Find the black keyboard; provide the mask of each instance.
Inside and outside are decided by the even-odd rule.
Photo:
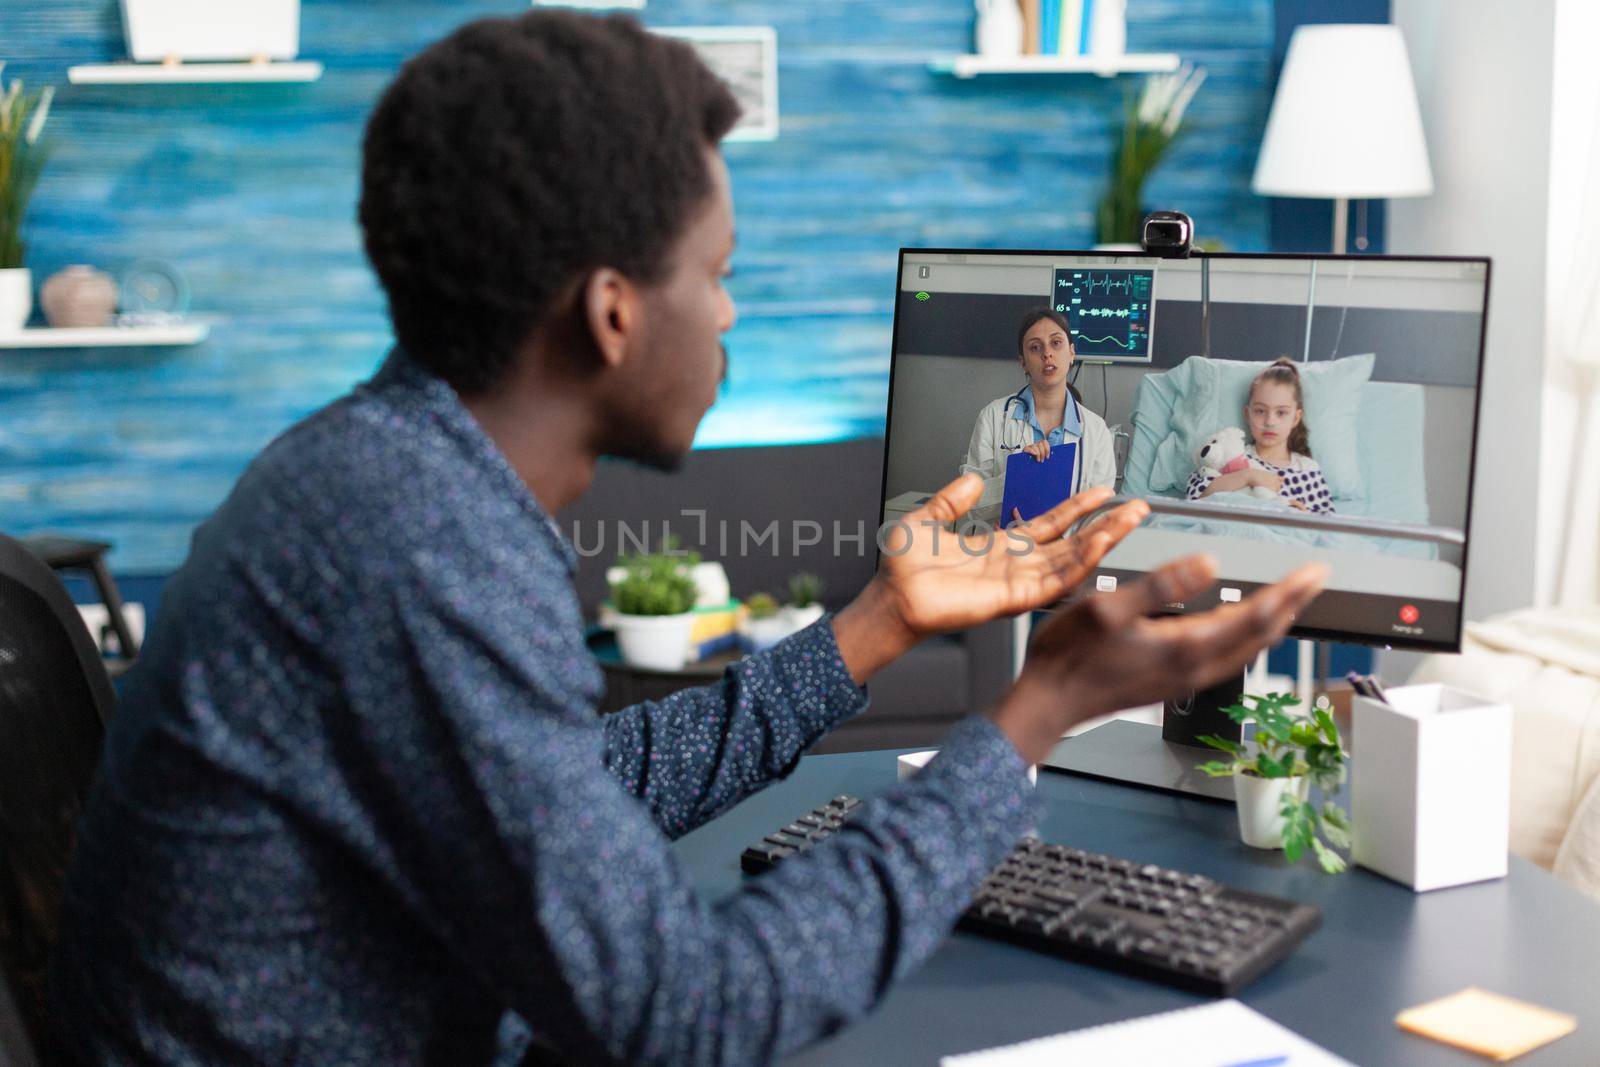
[[[959,927],[1075,960],[1211,995],[1229,997],[1283,959],[1321,924],[1321,911],[1314,906],[1240,890],[1202,876],[1027,838],[987,877],[961,919]],[[756,875],[830,837],[860,807],[857,798],[841,795],[746,849],[740,858],[743,871]]]

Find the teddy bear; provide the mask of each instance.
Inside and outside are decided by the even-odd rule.
[[[1249,468],[1244,431],[1237,427],[1226,427],[1216,433],[1200,446],[1195,455],[1196,464],[1201,472],[1213,478]],[[1252,486],[1244,491],[1254,497],[1262,499],[1278,499],[1279,494],[1273,490],[1262,486]]]

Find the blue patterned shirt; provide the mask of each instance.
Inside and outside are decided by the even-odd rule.
[[[597,718],[603,677],[585,647],[570,546],[449,387],[397,353],[372,381],[283,434],[252,464],[218,512],[199,528],[111,726],[71,872],[53,978],[57,1028],[84,1061],[98,1063],[514,1064],[531,1046],[580,1062],[761,1064],[858,1018],[938,946],[981,879],[1034,820],[1022,759],[988,720],[964,720],[925,772],[869,803],[838,837],[715,904],[698,898],[668,843],[791,770],[808,744],[866,703],[841,661],[829,620],[730,668],[717,684]]]

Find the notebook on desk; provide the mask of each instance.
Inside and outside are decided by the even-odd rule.
[[[1046,512],[1072,495],[1078,450],[1078,442],[1065,442],[1052,447],[1048,458],[1042,462],[1026,452],[1015,452],[1007,458],[1000,523],[1005,526],[1014,520],[1014,510],[1026,521]]]
[[[968,1054],[942,1057],[940,1067],[1059,1067],[1063,1064],[1092,1064],[1098,1067],[1353,1067],[1347,1062],[1232,998],[1192,1007]]]

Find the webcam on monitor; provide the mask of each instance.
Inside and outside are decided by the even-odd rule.
[[[1147,254],[1162,258],[1184,259],[1191,255],[1194,233],[1194,223],[1189,215],[1177,211],[1164,210],[1151,213],[1144,219],[1141,234],[1141,246]]]

